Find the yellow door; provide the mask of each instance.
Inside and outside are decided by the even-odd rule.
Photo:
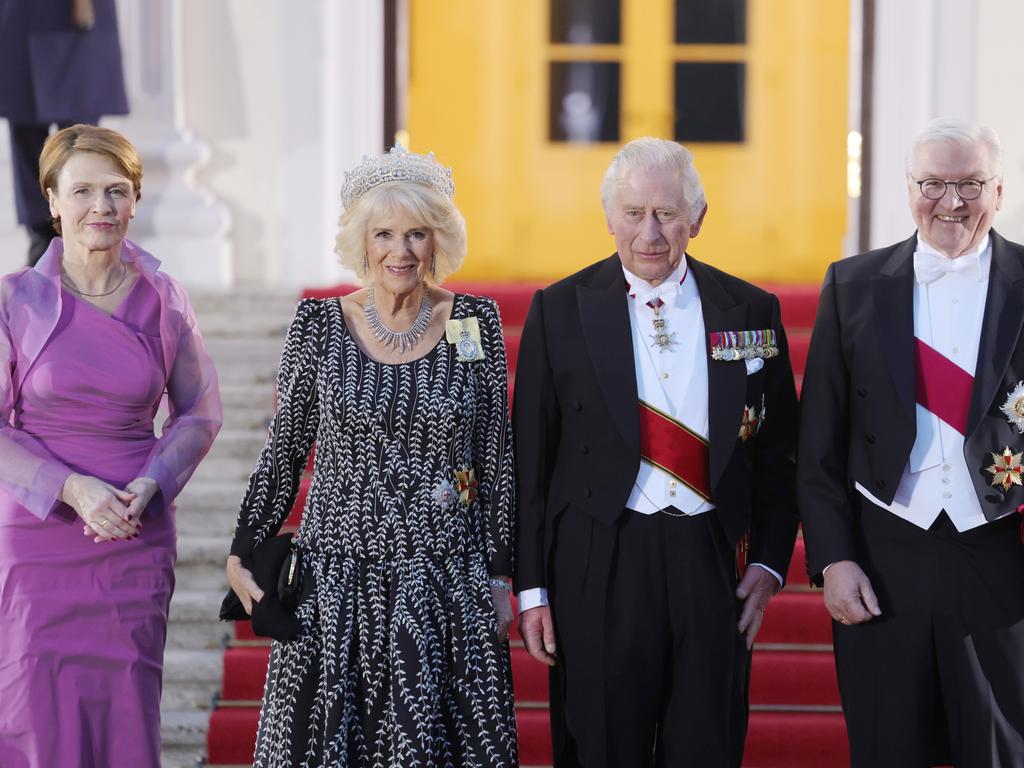
[[[619,144],[646,135],[678,139],[694,152],[710,205],[701,235],[689,245],[690,254],[747,279],[762,281],[818,281],[826,263],[839,257],[846,226],[846,176],[848,3],[843,0],[410,0],[408,128],[411,149],[433,152],[455,172],[456,201],[468,222],[470,251],[459,279],[552,281],[614,252],[599,200],[600,178]]]

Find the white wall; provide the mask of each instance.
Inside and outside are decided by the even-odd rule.
[[[993,126],[999,134],[1004,148],[1004,195],[1003,206],[995,221],[995,228],[1004,236],[1017,242],[1024,242],[1024,116],[1024,98],[1021,93],[1024,82],[1024,63],[1021,58],[1021,34],[1024,29],[1024,4],[1016,0],[978,0],[976,60],[973,101],[976,121]]]
[[[913,137],[934,117],[943,116],[976,119],[973,95],[975,85],[977,9],[979,4],[1010,5],[1018,0],[876,0],[874,87],[872,131],[871,249],[906,239],[915,230],[908,207],[905,174],[906,149]]]
[[[994,224],[999,233],[1018,242],[1024,241],[1024,130],[1024,98],[1020,97],[1024,71],[1020,56],[1021,32],[1024,28],[1024,4],[1016,0],[878,0],[876,42],[871,247],[879,247],[906,238],[914,230],[907,204],[904,170],[906,146],[931,118],[942,116],[958,117],[994,127],[1000,134],[1004,147],[1004,205]]]
[[[380,0],[162,0],[158,3],[119,0],[121,36],[133,114],[105,122],[136,140],[145,164],[144,195],[132,235],[165,261],[166,268],[189,283],[223,288],[235,284],[294,288],[335,283],[345,277],[333,252],[342,175],[366,154],[382,151],[383,81],[383,20]],[[28,240],[15,224],[5,125],[0,127],[0,273],[23,266]],[[153,67],[160,66],[156,83]]]
[[[227,206],[232,216],[236,281],[241,284],[301,287],[338,282],[344,275],[332,250],[340,208],[338,195],[344,172],[367,153],[381,152],[383,101],[383,38],[381,9],[378,0],[307,0],[285,3],[273,0],[196,0],[184,3],[183,74],[187,125],[211,147],[211,158],[197,178]]]

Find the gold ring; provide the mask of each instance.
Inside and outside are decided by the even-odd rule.
[[[105,520],[100,521],[100,525],[105,529],[109,529],[110,525],[110,524],[109,520],[103,519]]]

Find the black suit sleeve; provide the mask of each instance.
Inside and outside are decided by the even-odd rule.
[[[780,306],[777,298],[772,296],[770,327],[776,330],[780,354],[774,361],[768,361],[765,367],[765,401],[767,408],[763,425],[755,440],[751,542],[749,561],[763,563],[785,577],[795,541],[798,519],[794,486],[795,476],[794,456],[798,417],[798,406],[787,340],[782,324]]]
[[[802,392],[802,414],[799,445],[797,491],[808,556],[808,570],[813,582],[820,584],[822,570],[831,563],[855,559],[852,528],[851,493],[848,469],[850,394],[850,375],[843,352],[834,264],[828,270],[822,290],[808,357]]]
[[[516,370],[513,413],[517,478],[518,544],[515,578],[515,591],[546,586],[546,547],[547,497],[558,445],[559,413],[547,345],[542,292],[538,290],[533,299],[523,329]]]

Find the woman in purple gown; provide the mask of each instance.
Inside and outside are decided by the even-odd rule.
[[[124,238],[140,194],[141,162],[127,139],[108,129],[77,125],[50,136],[40,159],[40,179],[58,234],[38,264],[0,280],[0,766],[7,768],[57,768],[158,767],[161,675],[175,553],[174,499],[210,447],[222,421],[215,370],[204,348],[186,293],[174,280],[158,270],[159,261]],[[154,435],[154,417],[165,393],[170,411],[159,438]]]

